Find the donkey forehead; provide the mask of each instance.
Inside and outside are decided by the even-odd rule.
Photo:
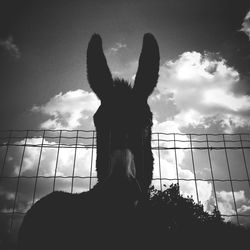
[[[95,126],[114,128],[118,128],[119,130],[123,128],[126,130],[136,126],[139,127],[146,127],[152,123],[152,114],[149,106],[146,101],[141,100],[134,94],[133,89],[128,83],[122,79],[114,79],[113,86],[110,90],[109,97],[102,101],[100,106],[94,116]]]
[[[100,106],[94,115],[94,120],[95,126],[102,126],[115,127],[118,129],[125,128],[133,128],[140,127],[145,128],[152,124],[152,114],[149,107],[147,103],[143,105],[139,104],[141,103],[132,102],[124,103],[120,100],[115,103],[104,103],[100,105]]]
[[[125,79],[119,79],[117,78],[113,80],[113,84],[111,89],[110,90],[110,95],[111,99],[118,101],[120,100],[126,102],[126,100],[127,98],[134,99],[134,93],[133,88],[129,82],[124,80]]]

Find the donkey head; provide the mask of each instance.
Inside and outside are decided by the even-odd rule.
[[[151,138],[152,116],[147,100],[157,83],[159,67],[159,50],[158,45],[153,35],[149,34],[144,34],[142,50],[139,61],[139,64],[133,87],[126,81],[122,79],[113,79],[103,52],[101,36],[94,34],[89,43],[87,53],[87,69],[88,79],[90,86],[100,100],[101,104],[94,116],[94,121],[97,133],[97,160],[96,164],[98,181],[102,182],[110,179],[114,179],[120,182],[123,181],[136,180],[143,191],[146,191],[151,182],[153,167],[153,158],[151,150]]]

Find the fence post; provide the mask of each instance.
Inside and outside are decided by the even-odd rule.
[[[249,174],[246,161],[245,153],[242,140],[241,134],[239,134],[240,138],[240,140],[242,151],[244,164],[246,172],[248,182],[249,186],[250,189],[250,181]]]
[[[161,166],[160,151],[160,140],[159,133],[157,133],[157,137],[158,147],[158,156],[159,168],[159,172],[160,184],[160,188],[162,192],[162,181],[161,170]]]
[[[73,193],[74,180],[75,170],[76,158],[78,143],[79,130],[77,130],[76,133],[76,138],[75,149],[74,156],[73,165],[72,176],[71,189],[71,193]]]
[[[59,137],[58,147],[57,154],[56,163],[54,175],[53,186],[52,190],[54,191],[55,189],[56,176],[57,172],[58,164],[59,156],[60,146],[61,142],[62,130],[60,130]]]
[[[177,157],[176,140],[175,133],[173,134],[174,136],[174,147],[175,157],[176,169],[177,183],[179,187],[179,179],[178,166]]]
[[[190,135],[190,147],[191,153],[192,163],[194,176],[195,184],[196,193],[197,199],[197,203],[201,202],[199,201],[199,197],[197,183],[196,173],[195,169],[194,158],[193,151],[192,140],[192,136],[190,133],[189,137]]]
[[[89,190],[91,189],[92,183],[92,175],[93,161],[93,155],[94,145],[95,131],[93,130],[92,134],[92,138],[91,153],[91,158],[90,173],[90,177],[89,186]]]
[[[29,132],[29,130],[27,130],[26,133],[26,135],[24,143],[22,155],[21,160],[19,171],[18,173],[17,182],[15,194],[14,203],[12,211],[11,219],[11,223],[9,232],[13,231],[12,230],[14,217],[16,204],[17,200],[18,191],[19,187],[20,179],[23,163],[24,156],[26,148],[27,141]]]
[[[210,169],[212,180],[214,193],[216,205],[217,210],[218,208],[218,203],[216,191],[214,178],[212,164],[211,158],[209,145],[208,140],[208,136],[206,133],[207,152],[208,152],[209,163]]]
[[[236,216],[238,225],[240,225],[239,221],[239,217],[238,215],[236,201],[234,191],[232,179],[231,174],[229,162],[228,157],[227,151],[225,138],[225,134],[223,134],[223,140],[225,152],[227,167],[229,175],[231,188],[232,192],[234,205],[235,209]]]
[[[42,153],[43,147],[45,136],[45,130],[43,131],[42,140],[41,147],[39,157],[37,169],[35,180],[35,182],[33,194],[32,205],[34,204],[36,191],[37,185],[38,177],[40,166]]]
[[[9,148],[9,145],[11,140],[12,134],[12,130],[10,130],[9,133],[8,140],[6,145],[6,149],[4,157],[3,165],[1,171],[0,177],[2,177],[4,173],[4,170],[6,162],[8,152]]]

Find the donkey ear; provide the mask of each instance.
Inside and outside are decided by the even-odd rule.
[[[147,99],[152,92],[157,83],[159,70],[159,60],[160,62],[159,48],[157,42],[155,38],[152,34],[148,33],[144,35],[143,42],[142,50],[140,55],[138,68],[137,73],[135,78],[134,87],[133,89],[137,96],[143,99]]]
[[[102,41],[100,35],[96,34],[94,34],[91,39],[88,45],[87,54],[87,73],[88,79],[90,86],[100,100],[106,99],[108,95],[112,86],[113,79],[106,60],[104,53],[103,54]]]

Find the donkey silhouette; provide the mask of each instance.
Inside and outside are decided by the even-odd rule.
[[[78,249],[86,247],[90,249],[105,248],[121,249],[125,246],[130,247],[137,237],[138,233],[136,208],[137,204],[146,197],[152,180],[153,164],[153,157],[151,149],[151,138],[152,116],[147,100],[157,84],[159,68],[159,48],[156,40],[152,34],[145,34],[137,72],[133,86],[123,79],[113,79],[104,54],[100,35],[94,34],[89,42],[87,52],[87,73],[90,86],[102,103],[94,115],[94,122],[97,134],[97,155],[96,166],[98,182],[90,191],[77,194],[72,194],[60,191],[55,191],[36,202],[29,210],[23,220],[19,233],[19,250],[42,249]]]

